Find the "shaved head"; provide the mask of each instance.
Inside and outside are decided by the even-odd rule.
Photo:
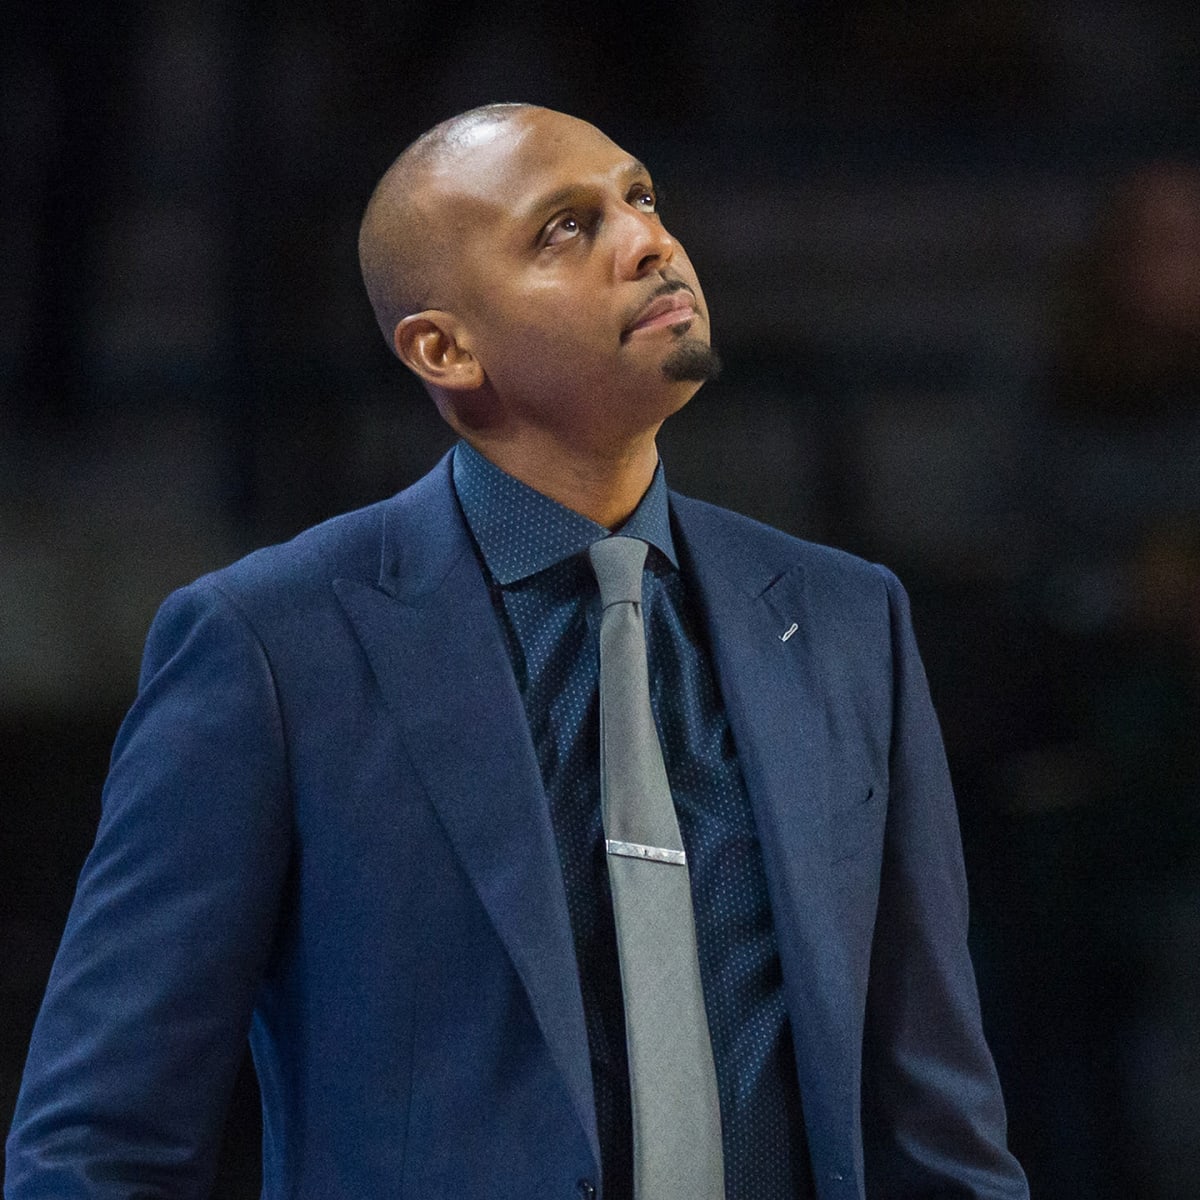
[[[364,283],[377,320],[387,344],[395,353],[394,335],[397,324],[412,313],[444,303],[443,290],[453,252],[442,212],[430,211],[426,186],[435,170],[455,156],[467,152],[495,126],[504,124],[537,108],[522,102],[486,104],[445,120],[419,137],[398,156],[383,176],[370,197],[360,228],[358,250]]]
[[[492,104],[470,110],[438,125],[411,144],[387,170],[368,203],[358,239],[364,282],[385,340],[401,362],[419,377],[450,426],[499,462],[525,469],[545,454],[617,456],[645,452],[662,420],[683,406],[717,367],[704,300],[692,262],[662,222],[652,178],[646,166],[587,120],[531,104]]]

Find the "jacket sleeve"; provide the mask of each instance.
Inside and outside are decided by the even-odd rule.
[[[84,866],[31,1044],[8,1147],[7,1200],[205,1196],[211,1185],[225,1107],[244,1048],[257,986],[268,958],[290,851],[284,740],[271,670],[261,645],[235,605],[213,583],[201,581],[167,599],[150,631],[137,698],[117,738],[95,844]]]
[[[1012,1200],[1029,1196],[1023,1172],[1006,1147],[1006,1121],[998,1079],[983,1035],[975,981],[967,944],[968,905],[958,821],[942,742],[912,630],[907,597],[896,578],[884,570],[889,595],[893,657],[893,714],[889,791],[880,893],[870,972],[863,1053],[862,1098],[865,1189],[870,1200],[903,1200],[932,1197]]]

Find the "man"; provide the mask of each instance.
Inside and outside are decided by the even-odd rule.
[[[648,1126],[645,1095],[664,1080],[631,1063],[633,950],[613,919],[620,845],[602,824],[597,689],[602,618],[591,562],[612,528],[639,544],[651,697],[683,849],[653,852],[688,866],[707,1069],[715,1079],[715,1137],[695,1142],[710,1163],[701,1194],[752,1197],[1026,1197],[1023,1175],[1004,1147],[1003,1105],[983,1038],[966,943],[965,890],[952,795],[901,588],[886,571],[666,492],[654,445],[657,430],[716,370],[703,294],[687,256],[661,224],[647,170],[587,123],[537,107],[501,104],[460,115],[417,140],[385,174],[364,216],[360,245],[365,280],[385,335],[464,441],[430,476],[390,500],[331,522],[187,587],[166,602],[149,637],[138,698],[117,741],[97,843],[85,868],[33,1042],[9,1150],[9,1199],[205,1195],[222,1115],[248,1026],[264,1100],[264,1195],[272,1197],[667,1197],[691,1195],[692,1162],[665,1162],[666,1184],[654,1192],[642,1163],[690,1131],[661,1132],[698,1097],[670,1082]],[[668,1025],[684,1020],[682,992],[663,992]]]

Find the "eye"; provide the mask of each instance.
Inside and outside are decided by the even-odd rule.
[[[550,246],[561,244],[579,235],[583,230],[582,223],[574,213],[568,212],[555,217],[548,224],[545,228],[542,240],[543,245]]]
[[[638,184],[629,194],[628,201],[632,206],[645,213],[657,213],[658,199],[654,190],[644,185]]]

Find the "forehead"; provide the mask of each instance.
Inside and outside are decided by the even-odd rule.
[[[430,198],[441,206],[444,221],[482,225],[535,218],[540,207],[573,191],[614,182],[644,168],[592,124],[551,110],[536,109],[471,128],[432,163],[428,175]]]

